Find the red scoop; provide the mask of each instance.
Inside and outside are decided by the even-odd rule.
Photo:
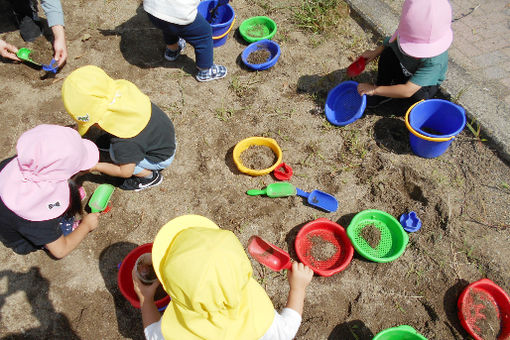
[[[289,269],[293,266],[289,254],[280,248],[272,244],[267,242],[258,236],[253,235],[249,240],[248,247],[248,251],[254,259],[255,259],[260,263],[266,266],[275,271],[279,271],[283,269]]]
[[[350,65],[347,69],[347,73],[349,77],[353,77],[358,75],[364,71],[366,63],[366,59],[362,57],[360,57]]]

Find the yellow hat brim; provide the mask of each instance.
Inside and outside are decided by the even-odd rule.
[[[163,283],[164,281],[161,274],[160,266],[169,250],[174,239],[180,232],[186,229],[195,227],[215,229],[220,229],[213,221],[203,216],[197,215],[184,215],[175,218],[166,223],[158,232],[153,243],[152,253],[153,265],[157,276],[166,292],[167,290]]]
[[[165,339],[183,339],[194,340],[205,339],[212,340],[235,339],[258,339],[264,335],[271,325],[274,319],[274,307],[269,297],[265,291],[255,279],[250,278],[246,286],[244,295],[242,300],[243,312],[239,318],[235,319],[230,319],[220,328],[218,324],[214,324],[205,316],[189,310],[171,300],[162,317],[161,327],[162,333]],[[214,330],[218,333],[213,334]]]

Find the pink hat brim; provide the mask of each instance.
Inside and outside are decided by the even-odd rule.
[[[59,217],[68,209],[69,203],[69,188],[68,179],[48,181],[40,181],[34,182],[25,180],[20,170],[17,157],[14,157],[4,168],[0,173],[0,196],[7,207],[17,215],[25,219],[32,221],[43,221]],[[99,152],[96,145],[89,140],[81,139],[83,148],[81,151],[83,155],[81,164],[77,166],[74,173],[89,169],[95,165],[99,159]]]
[[[67,209],[69,205],[69,187],[67,180],[56,182],[37,182],[25,181],[19,168],[17,156],[7,164],[1,172],[0,187],[0,196],[5,205],[18,216],[27,220],[34,221],[42,221],[52,219],[62,215]],[[51,203],[52,208],[48,209]]]
[[[439,40],[429,43],[416,43],[404,40],[400,37],[398,42],[401,48],[406,54],[416,58],[431,58],[439,55],[447,51],[451,44],[453,40],[453,32],[450,28]]]
[[[90,169],[98,163],[99,159],[99,151],[96,145],[91,141],[87,139],[82,139],[84,148],[85,148],[87,156],[85,157],[84,158],[82,164],[80,168],[81,171],[88,170]]]

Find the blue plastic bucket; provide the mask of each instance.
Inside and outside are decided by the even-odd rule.
[[[413,152],[420,157],[429,158],[434,158],[439,156],[446,151],[456,135],[464,129],[466,122],[465,110],[461,107],[449,101],[440,99],[432,99],[421,101],[411,106],[406,113],[405,123],[410,132],[410,145]]]
[[[329,122],[338,126],[344,126],[349,124],[360,118],[363,114],[366,106],[366,95],[360,96],[357,90],[358,83],[354,81],[344,81],[331,90],[329,92],[326,100],[325,109],[325,115]]]
[[[212,29],[213,41],[213,47],[218,47],[224,45],[227,39],[229,31],[231,31],[235,21],[235,13],[233,9],[229,4],[225,4],[218,7],[216,11],[214,21],[210,24]],[[211,20],[211,11],[215,8],[218,3],[218,0],[204,0],[199,3],[198,7],[198,11],[209,23]]]

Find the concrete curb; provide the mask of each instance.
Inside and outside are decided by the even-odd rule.
[[[488,137],[497,149],[501,157],[510,162],[510,119],[506,119],[510,112],[510,107],[496,96],[497,90],[490,85],[482,83],[472,77],[469,73],[450,58],[447,77],[441,86],[441,91],[452,98],[456,98],[458,103],[465,108],[468,118],[468,122],[474,119],[481,127],[482,132]],[[370,1],[360,0],[345,0],[352,10],[376,31],[381,36],[391,35],[397,27],[400,13],[396,13],[383,1],[374,0]]]

